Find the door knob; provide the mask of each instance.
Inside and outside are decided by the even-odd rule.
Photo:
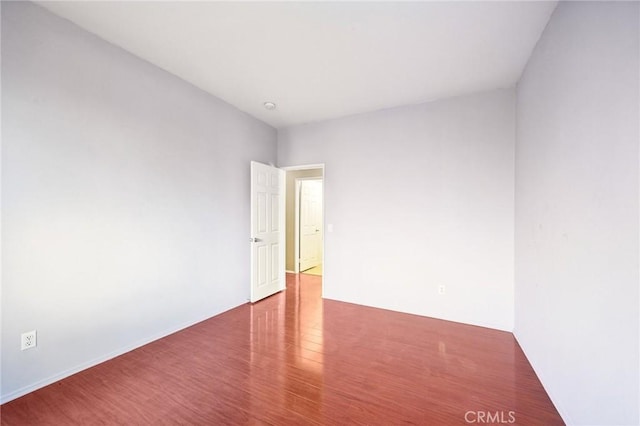
[[[259,238],[250,238],[250,242],[260,242],[263,241]]]

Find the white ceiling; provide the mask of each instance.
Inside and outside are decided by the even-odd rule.
[[[553,1],[455,2],[204,2],[155,1],[147,2],[45,2],[38,3],[108,41],[172,73],[275,127],[281,127],[497,88],[510,87],[516,83],[557,2]],[[269,112],[262,106],[265,101],[275,101],[277,109]]]

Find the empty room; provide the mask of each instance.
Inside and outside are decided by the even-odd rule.
[[[506,424],[533,425],[640,425],[640,2],[630,1],[223,2],[205,1],[1,1],[1,313],[0,424],[5,425],[108,425],[112,424],[425,425]]]

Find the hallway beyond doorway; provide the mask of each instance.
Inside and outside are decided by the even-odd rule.
[[[323,274],[323,267],[322,263],[318,265],[307,270],[301,272],[301,273],[319,276],[322,276]]]

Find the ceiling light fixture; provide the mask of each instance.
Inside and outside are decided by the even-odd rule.
[[[264,107],[268,110],[272,110],[276,109],[276,104],[272,102],[264,102]]]

